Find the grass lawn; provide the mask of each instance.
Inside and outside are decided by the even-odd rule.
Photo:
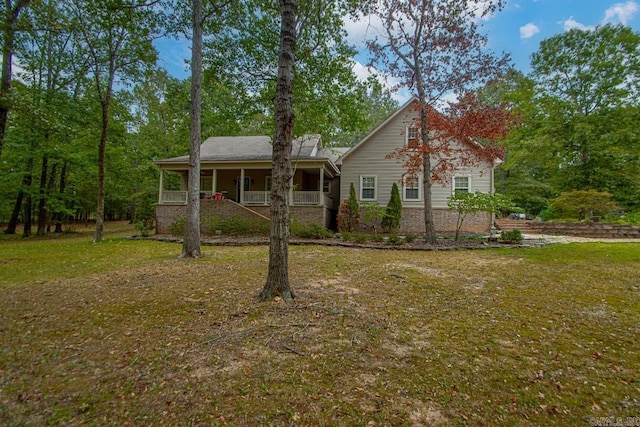
[[[57,238],[37,239],[0,238],[0,425],[344,425],[348,426],[427,425],[591,425],[640,415],[640,244],[569,244],[536,248],[417,252],[305,246],[290,247],[290,277],[298,299],[289,306],[280,301],[261,303],[255,299],[266,279],[268,247],[203,247],[204,257],[194,261],[177,260],[180,245],[115,237],[94,245],[91,230]],[[133,234],[133,230],[119,224],[107,237]]]

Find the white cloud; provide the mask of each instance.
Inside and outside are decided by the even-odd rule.
[[[617,3],[612,6],[605,11],[605,16],[603,20],[603,24],[610,23],[620,23],[626,25],[628,21],[632,19],[634,15],[638,12],[639,8],[638,4],[633,1],[628,1],[625,3]]]
[[[521,27],[520,28],[520,38],[522,39],[526,39],[530,38],[539,33],[540,33],[540,30],[538,26],[532,23],[527,23],[527,24]]]
[[[576,21],[575,21],[573,17],[570,17],[570,18],[564,21],[558,22],[563,26],[565,31],[569,31],[573,29],[586,30],[592,30],[595,28],[592,26],[588,26]]]
[[[373,77],[385,88],[392,90],[398,86],[399,80],[391,77],[387,78],[376,72],[376,70],[366,66],[354,59],[352,68],[355,75],[360,81],[366,81],[368,78]],[[411,94],[406,89],[402,88],[400,90],[392,91],[392,97],[401,104],[407,101],[411,98]]]
[[[347,31],[349,44],[350,43],[358,47],[363,47],[366,41],[374,39],[379,33],[379,29],[381,26],[379,19],[373,15],[361,16],[363,17],[354,18],[350,16],[345,16],[343,19],[343,28]]]
[[[475,3],[476,8],[474,10],[474,14],[476,19],[480,19],[486,21],[490,20],[494,17],[495,13],[489,13],[484,16],[482,16],[485,10],[489,9],[493,5],[496,3],[496,0],[472,0],[471,5],[473,7]]]

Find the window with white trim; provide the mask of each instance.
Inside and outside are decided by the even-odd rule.
[[[405,177],[403,181],[403,201],[417,201],[421,200],[421,188],[422,180],[420,176],[413,177]]]
[[[417,146],[419,142],[418,128],[415,126],[407,126],[405,134],[406,134],[405,145],[413,147]]]
[[[360,200],[376,200],[377,196],[376,186],[377,176],[360,176]]]
[[[471,178],[468,176],[455,176],[453,182],[453,188],[452,190],[453,194],[465,192],[471,192]]]
[[[272,189],[272,176],[266,176],[265,179],[265,190],[267,191],[271,191]]]

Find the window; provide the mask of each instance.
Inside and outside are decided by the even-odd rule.
[[[266,191],[271,191],[272,189],[272,176],[268,176],[266,177],[265,178],[265,187]]]
[[[331,181],[330,181],[325,178],[323,181],[323,193],[330,193],[331,191]]]
[[[470,177],[466,176],[456,176],[454,177],[453,188],[453,192],[454,194],[460,192],[470,192],[471,190],[470,181]]]
[[[418,132],[418,128],[414,126],[408,126],[406,129],[406,139],[405,144],[411,147],[415,147],[418,145],[419,141]]]
[[[360,176],[360,200],[376,200],[376,176]]]
[[[421,200],[421,188],[422,180],[420,175],[415,177],[408,177],[404,178],[403,183],[403,200],[408,201],[417,201]]]

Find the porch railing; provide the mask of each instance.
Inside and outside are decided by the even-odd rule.
[[[317,206],[319,203],[320,192],[316,191],[293,191],[293,197],[292,204],[299,206]],[[244,197],[243,204],[248,205],[270,205],[270,191],[244,191]],[[187,200],[187,191],[170,191],[166,190],[162,192],[162,203],[173,204],[186,204]],[[332,201],[331,197],[326,194],[322,193],[324,206],[331,206]],[[208,198],[211,192],[204,192],[204,198]]]
[[[187,200],[187,191],[170,191],[166,190],[162,192],[162,202],[167,203],[186,204]]]
[[[269,205],[270,197],[268,191],[244,191],[244,204],[249,205]]]
[[[309,205],[313,206],[319,204],[319,198],[320,192],[316,191],[293,191],[293,205]]]
[[[315,206],[319,204],[320,191],[293,191],[293,197],[292,204],[298,206]],[[244,204],[251,205],[270,205],[270,191],[244,191]],[[329,196],[323,194],[323,201],[327,206],[332,202]]]

